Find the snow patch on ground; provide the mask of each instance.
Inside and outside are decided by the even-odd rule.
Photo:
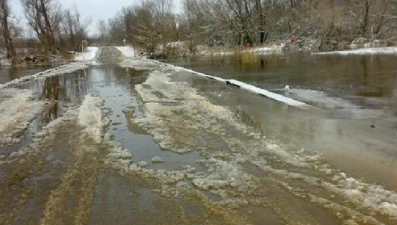
[[[220,189],[224,189],[228,187],[232,187],[238,189],[243,190],[255,187],[254,182],[251,182],[256,178],[244,172],[237,164],[216,159],[213,158],[205,162],[212,172],[208,174],[204,174],[197,176],[193,180],[193,184],[197,187],[204,190],[214,189],[215,190]]]
[[[195,89],[190,88],[183,82],[171,82],[169,75],[171,75],[177,72],[174,70],[165,69],[151,72],[147,80],[142,84],[136,85],[136,90],[140,95],[144,103],[145,108],[147,112],[144,117],[135,119],[135,122],[146,128],[154,137],[155,141],[164,149],[168,149],[176,144],[176,140],[164,134],[164,130],[171,130],[175,135],[179,136],[182,141],[179,140],[178,147],[169,150],[180,153],[184,153],[196,150],[202,148],[206,147],[201,144],[195,142],[195,135],[183,131],[188,129],[191,123],[198,121],[199,126],[196,128],[200,130],[212,125],[215,130],[216,120],[235,121],[233,113],[224,107],[210,103],[207,99],[197,94]],[[184,113],[188,111],[194,115],[200,115],[192,121],[190,118],[180,118],[177,122],[171,119],[176,112]],[[236,126],[239,123],[235,122]]]
[[[97,47],[87,47],[85,51],[82,53],[78,53],[75,57],[75,61],[91,61],[95,63],[95,61],[97,54],[99,50],[99,48]]]
[[[363,55],[382,54],[397,54],[397,47],[382,47],[378,48],[365,48],[349,50],[339,51],[323,52],[313,53],[311,54],[320,55]]]
[[[104,136],[104,141],[103,143],[107,145],[108,153],[104,161],[105,165],[109,166],[120,171],[125,172],[129,171],[129,168],[133,161],[132,159],[132,155],[129,150],[121,146],[121,144],[113,140],[113,138],[109,132],[107,132]]]
[[[11,66],[12,64],[10,60],[8,59],[2,59],[4,58],[0,59],[0,66],[7,67]]]
[[[24,156],[31,153],[43,150],[42,147],[44,147],[40,144],[42,143],[53,138],[55,131],[60,128],[64,124],[73,120],[77,117],[78,111],[76,108],[70,108],[60,117],[56,118],[56,119],[51,121],[38,132],[34,134],[32,134],[32,138],[33,142],[28,146],[22,148],[17,151],[11,153],[7,159],[12,160],[18,157]]]
[[[366,208],[378,213],[384,215],[391,217],[397,221],[397,193],[387,190],[385,190],[382,186],[365,183],[361,181],[355,179],[351,177],[347,177],[345,173],[340,173],[334,176],[333,180],[336,184],[325,182],[323,184],[324,187],[330,190],[343,196],[350,201],[355,203],[361,205],[362,208]]]
[[[104,127],[106,124],[103,119],[102,110],[104,102],[101,98],[87,95],[84,100],[79,110],[78,121],[79,125],[82,126],[86,135],[92,138],[95,142],[100,143],[102,139]]]
[[[129,46],[116,46],[116,49],[121,52],[125,59],[126,58],[134,58],[135,56],[135,49]]]
[[[275,45],[263,47],[260,47],[254,48],[251,50],[249,51],[258,54],[264,55],[273,54],[279,54],[283,53],[283,48],[286,46],[283,44],[279,44],[281,45]]]
[[[283,50],[285,46],[285,44],[273,44],[271,45],[266,46],[248,47],[241,47],[237,49],[234,49],[218,47],[199,46],[197,47],[198,53],[198,55],[203,55],[222,56],[228,56],[233,55],[237,53],[251,53],[261,55],[277,54],[281,54],[285,52]]]
[[[0,89],[0,144],[16,142],[19,140],[15,136],[17,133],[27,128],[29,121],[35,117],[42,109],[44,105],[44,102],[35,100],[33,92],[29,90],[19,89],[9,88],[11,89]]]

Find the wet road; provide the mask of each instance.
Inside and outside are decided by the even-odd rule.
[[[325,108],[313,110],[294,108],[212,80],[203,79],[181,69],[148,60],[128,59],[119,66],[114,65],[121,54],[112,48],[103,48],[98,58],[104,65],[94,66],[82,71],[27,82],[18,86],[34,92],[35,99],[45,101],[42,113],[33,119],[24,132],[18,134],[21,140],[19,144],[5,144],[0,147],[0,224],[394,224],[397,220],[397,170],[396,139],[393,135],[394,117],[376,118],[376,128],[369,127],[368,120],[336,116]],[[152,160],[157,156],[164,161]]]

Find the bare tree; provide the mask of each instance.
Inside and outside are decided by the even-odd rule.
[[[110,30],[108,25],[105,20],[99,20],[97,24],[97,28],[99,32],[98,37],[101,42],[108,42],[110,38],[110,34],[111,34],[109,30]]]
[[[158,32],[158,36],[162,46],[162,51],[164,55],[168,55],[168,48],[167,43],[174,41],[174,36],[176,28],[176,22],[175,17],[172,12],[172,8],[173,4],[172,0],[158,0],[154,1],[152,0],[151,2],[153,9],[153,16],[155,28]]]
[[[61,41],[62,39],[65,43],[66,42],[64,47],[68,48],[69,49],[79,50],[81,44],[83,40],[87,39],[87,28],[91,21],[90,19],[83,21],[82,20],[81,15],[78,10],[76,6],[71,9],[66,9],[64,12],[64,16],[62,24],[62,28],[60,31],[64,32],[60,34],[59,34]]]
[[[30,27],[34,30],[42,45],[42,49],[48,52],[55,53],[56,49],[55,34],[59,31],[62,18],[62,11],[60,6],[56,0],[21,0],[25,13],[27,19]]]
[[[0,0],[0,29],[3,41],[5,44],[7,52],[7,58],[11,59],[12,64],[13,66],[16,62],[16,53],[13,42],[13,39],[18,35],[19,29],[15,24],[10,21],[10,8],[8,2],[8,0]]]

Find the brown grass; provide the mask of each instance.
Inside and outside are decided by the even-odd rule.
[[[261,57],[257,54],[251,51],[248,50],[250,49],[246,49],[236,48],[234,51],[234,59],[244,65],[255,64],[256,64],[259,62],[260,58]]]

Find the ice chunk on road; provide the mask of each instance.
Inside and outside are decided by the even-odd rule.
[[[8,139],[11,143],[13,140],[12,136],[20,131],[24,129],[28,126],[30,120],[41,111],[44,104],[44,101],[38,101],[34,100],[34,95],[32,91],[28,90],[9,88],[11,89],[0,89],[0,143],[6,143]]]
[[[370,184],[357,180],[351,177],[346,177],[345,173],[340,173],[334,180],[338,181],[338,184],[336,185],[326,182],[323,183],[323,186],[329,190],[336,192],[342,195],[350,201],[358,203],[364,207],[371,209],[375,212],[388,216],[392,218],[397,219],[397,193],[389,190],[384,189],[382,186]]]
[[[246,173],[241,170],[238,165],[224,161],[216,159],[210,159],[206,164],[211,167],[210,171],[214,171],[207,176],[203,175],[198,176],[193,180],[193,184],[197,187],[204,190],[214,189],[214,190],[223,188],[228,187],[234,187],[240,189],[246,189],[250,187],[253,183],[251,182],[253,177]]]
[[[148,163],[145,161],[140,161],[138,164],[139,167],[148,167]]]
[[[103,131],[104,126],[106,125],[103,119],[102,109],[104,102],[101,98],[87,95],[81,106],[79,110],[78,121],[80,125],[84,128],[84,132],[94,140],[98,143],[101,142]]]

